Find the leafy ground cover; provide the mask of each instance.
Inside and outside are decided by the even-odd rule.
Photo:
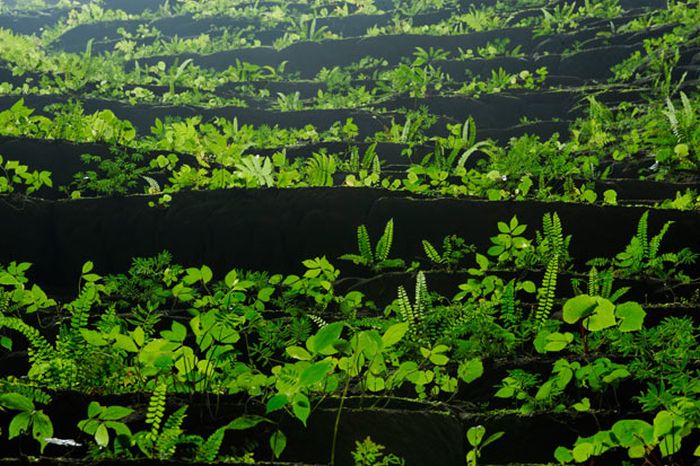
[[[4,225],[0,246],[0,462],[91,463],[133,462],[258,464],[407,465],[603,464],[686,465],[700,456],[697,325],[700,180],[698,0],[574,0],[460,1],[452,0],[240,1],[0,1],[0,212]]]

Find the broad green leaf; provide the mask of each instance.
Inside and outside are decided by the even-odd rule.
[[[138,352],[138,349],[132,338],[126,335],[116,334],[114,346],[116,348],[122,349],[128,352]]]
[[[401,322],[393,325],[389,327],[382,337],[384,347],[389,347],[399,342],[409,330],[409,324],[406,322]]]
[[[97,428],[94,437],[98,445],[102,447],[106,447],[109,443],[109,435],[107,427],[103,424],[100,424]]]
[[[30,412],[26,411],[23,411],[14,416],[8,427],[8,438],[12,439],[26,432],[29,426],[32,416]]]
[[[575,446],[572,452],[573,460],[579,463],[587,461],[594,453],[594,446],[589,443],[582,443]]]
[[[633,420],[622,420],[615,423],[611,430],[621,445],[627,447],[632,447],[648,445],[654,443],[654,430],[653,426],[644,421],[635,419]]]
[[[23,395],[15,393],[5,393],[0,395],[0,406],[12,410],[31,412],[35,409],[34,404],[31,400]]]
[[[592,315],[588,318],[584,320],[584,327],[591,332],[599,331],[614,326],[616,322],[614,313],[615,307],[610,301],[602,298],[596,298],[597,304]]]
[[[291,357],[295,359],[304,361],[308,361],[312,359],[312,355],[305,349],[301,347],[297,346],[291,346],[286,348],[286,353]]]
[[[592,313],[597,304],[595,298],[585,294],[583,294],[570,299],[564,304],[563,311],[563,319],[566,323],[573,324],[577,322],[582,318]]]
[[[616,316],[622,321],[619,326],[619,330],[623,332],[637,331],[642,329],[646,313],[641,306],[635,302],[626,302],[616,306],[615,311]]]
[[[44,412],[40,410],[33,414],[32,429],[32,435],[40,444],[42,453],[47,443],[46,439],[53,437],[53,426],[51,420]]]
[[[468,360],[461,363],[458,368],[458,377],[466,383],[470,383],[481,377],[484,371],[482,360],[478,358],[474,358],[469,360]]]
[[[557,352],[563,350],[566,346],[572,342],[574,338],[573,334],[569,332],[562,333],[554,332],[547,335],[546,339],[546,343],[544,346],[545,351],[553,352]]]
[[[281,430],[277,430],[271,435],[269,442],[274,456],[277,460],[286,448],[287,440],[285,434]]]
[[[107,340],[104,337],[102,333],[97,331],[81,328],[80,331],[81,334],[87,343],[92,346],[104,346],[108,344]]]
[[[288,402],[288,397],[284,394],[278,393],[269,399],[266,405],[266,414],[272,412],[276,411],[284,407]]]
[[[236,430],[245,430],[254,427],[262,422],[270,422],[265,418],[260,416],[252,415],[245,415],[237,418],[232,421],[227,425],[227,429]]]
[[[294,396],[292,404],[292,409],[295,416],[306,426],[307,420],[310,414],[310,404],[309,400],[306,395],[299,393]]]
[[[332,368],[331,362],[327,361],[320,361],[306,368],[302,373],[300,377],[300,382],[302,386],[310,386],[322,381],[330,371]]]
[[[105,420],[111,421],[120,420],[129,415],[134,411],[130,408],[119,406],[111,406],[106,408],[102,414],[100,415],[100,419]]]
[[[93,270],[94,266],[93,262],[89,261],[88,261],[84,263],[82,267],[82,275],[83,275],[87,274]]]
[[[467,432],[467,438],[469,442],[472,447],[478,447],[482,441],[486,431],[485,427],[480,425],[469,428]]]
[[[344,322],[335,322],[322,327],[317,333],[309,338],[306,343],[307,349],[313,353],[320,354],[332,354],[336,352],[331,346],[339,339],[344,326]]]

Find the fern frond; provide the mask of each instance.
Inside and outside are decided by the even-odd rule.
[[[166,403],[166,385],[162,383],[156,386],[151,397],[147,411],[146,421],[145,422],[151,426],[151,431],[149,434],[152,441],[157,441],[165,413]]]
[[[181,436],[183,432],[181,427],[186,417],[187,405],[181,407],[169,416],[167,420],[163,423],[163,427],[155,442],[155,447],[157,454],[160,459],[169,459],[174,455],[178,440]]]
[[[598,296],[599,290],[599,277],[597,268],[594,265],[590,270],[588,276],[588,295],[593,296]]]
[[[225,425],[213,432],[204,442],[200,444],[195,460],[198,462],[213,462],[218,456],[227,429]]]
[[[360,225],[357,229],[357,235],[358,247],[360,254],[368,263],[372,263],[374,260],[374,256],[372,252],[371,240],[367,229],[365,225]]]
[[[516,314],[515,297],[515,288],[514,281],[512,280],[504,287],[501,299],[501,318],[507,327],[513,327],[517,325],[521,317]]]
[[[51,403],[52,397],[41,389],[39,388],[24,384],[14,380],[0,380],[0,393],[16,393],[22,395],[36,403],[47,405]]]
[[[324,319],[317,315],[313,314],[309,314],[306,316],[320,328],[327,326],[328,324]]]
[[[643,257],[648,257],[649,248],[648,231],[648,218],[649,212],[645,211],[642,215],[638,223],[636,236],[643,250]]]
[[[404,287],[400,286],[398,289],[398,302],[399,312],[403,321],[409,324],[409,331],[414,335],[417,331],[417,319],[409,298]]]
[[[436,264],[442,264],[444,260],[443,259],[435,248],[430,242],[426,240],[422,240],[422,245],[427,257],[429,258],[429,260]]]
[[[392,245],[393,241],[394,227],[393,219],[390,219],[387,223],[383,234],[378,241],[376,246],[375,255],[375,259],[377,263],[382,262],[388,259],[389,255]]]
[[[421,270],[417,274],[416,280],[415,299],[414,312],[416,316],[416,320],[419,322],[423,320],[426,308],[428,307],[428,293],[426,280],[425,275]]]
[[[648,256],[647,256],[649,260],[654,260],[658,255],[661,243],[664,237],[668,231],[670,227],[674,222],[672,221],[667,221],[663,226],[657,235],[652,238],[649,244],[648,251]]]
[[[551,258],[547,265],[543,279],[534,318],[539,325],[542,325],[549,317],[553,308],[557,282],[558,270],[558,258],[556,255]]]
[[[0,328],[4,327],[18,332],[26,338],[29,344],[29,359],[32,364],[43,362],[48,362],[52,360],[54,355],[54,349],[50,343],[44,338],[38,330],[18,318],[0,316]]]

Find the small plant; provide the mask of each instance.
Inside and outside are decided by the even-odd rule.
[[[352,452],[352,456],[355,466],[378,466],[401,465],[405,465],[405,460],[393,454],[384,454],[385,446],[376,443],[368,436],[365,440],[355,442],[356,447]]]
[[[469,428],[467,432],[467,439],[472,449],[467,453],[466,458],[467,466],[478,466],[478,461],[481,457],[482,449],[501,438],[504,434],[504,432],[498,432],[491,435],[484,439],[486,432],[486,428],[480,425]]]
[[[472,245],[466,243],[464,239],[455,235],[448,235],[443,239],[442,252],[440,252],[427,240],[422,240],[422,244],[425,254],[432,263],[442,268],[452,271],[457,269],[462,261],[469,255],[475,252],[476,248]]]
[[[116,435],[123,435],[130,439],[131,432],[127,425],[123,422],[123,419],[133,413],[132,409],[120,406],[103,406],[93,400],[88,407],[88,419],[82,420],[78,423],[78,428],[88,434],[94,437],[95,441],[99,447],[103,448],[108,446],[110,441],[109,430],[113,430]]]
[[[4,162],[3,156],[0,156],[0,194],[5,194],[14,193],[19,190],[23,190],[25,194],[29,195],[41,189],[43,186],[52,187],[53,183],[51,177],[51,172],[47,171],[29,171],[29,167],[21,164],[17,161],[11,160]]]
[[[13,411],[18,411],[11,421],[8,430],[8,438],[12,439],[30,431],[32,436],[40,445],[40,450],[42,454],[49,440],[53,435],[53,425],[50,419],[43,411],[36,408],[35,403],[32,399],[22,394],[16,393],[4,393],[0,395],[0,411],[10,410]]]
[[[697,254],[686,247],[676,252],[661,253],[660,249],[662,241],[674,221],[667,221],[655,236],[649,238],[648,225],[649,212],[647,210],[641,217],[637,227],[637,231],[623,252],[617,254],[613,260],[597,258],[589,261],[590,266],[611,265],[617,273],[625,277],[630,276],[643,275],[661,278],[673,277],[683,279],[684,274],[676,269],[676,265],[693,264],[697,258]]]
[[[514,263],[515,260],[532,247],[530,241],[521,235],[526,231],[527,225],[519,223],[517,218],[514,214],[509,223],[502,222],[498,222],[497,226],[500,234],[489,238],[493,245],[487,251],[488,255],[496,258],[499,265]]]
[[[403,267],[405,264],[402,259],[390,259],[389,256],[393,242],[394,226],[393,219],[390,219],[385,226],[384,232],[377,242],[373,252],[369,234],[365,225],[360,225],[357,230],[357,237],[359,254],[345,254],[339,259],[352,261],[355,264],[369,267],[375,271],[380,271],[386,269]]]

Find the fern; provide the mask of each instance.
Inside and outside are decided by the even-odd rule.
[[[224,426],[219,428],[210,435],[205,441],[201,443],[198,449],[195,460],[197,462],[213,462],[218,456],[228,426]]]
[[[672,221],[667,221],[663,226],[659,233],[652,238],[648,245],[647,258],[651,261],[655,260],[658,256],[660,245],[664,237],[668,231],[670,227],[674,222]]]
[[[26,338],[29,344],[28,354],[30,363],[35,364],[45,362],[49,362],[53,359],[55,352],[53,347],[41,334],[37,329],[27,324],[19,318],[0,316],[0,328],[4,327],[18,332]]]
[[[81,354],[81,349],[84,345],[84,338],[81,333],[81,330],[86,328],[88,324],[90,315],[90,311],[93,305],[99,298],[99,294],[95,284],[88,282],[83,287],[78,297],[73,301],[66,305],[66,309],[70,312],[71,316],[70,321],[70,331],[61,335],[57,341],[57,348],[59,348],[62,356],[67,358],[78,359]]]
[[[398,287],[398,302],[399,312],[403,320],[409,324],[409,331],[413,336],[422,337],[421,333],[421,325],[425,317],[425,312],[427,305],[427,297],[428,293],[426,280],[423,272],[419,271],[416,278],[415,297],[415,301],[412,305],[407,293],[403,286]]]
[[[553,308],[557,282],[557,278],[559,267],[559,263],[558,256],[554,255],[549,261],[546,268],[539,294],[537,306],[534,317],[535,321],[541,326],[549,317]]]
[[[34,402],[46,405],[51,404],[52,397],[40,388],[35,387],[13,380],[0,380],[0,393],[16,393],[24,396]]]
[[[308,314],[307,317],[315,324],[320,328],[327,326],[328,324],[324,319],[317,315],[313,314]]]
[[[409,331],[414,334],[416,333],[418,320],[410,301],[407,293],[403,286],[398,287],[398,305],[400,314],[402,318],[405,322],[409,324]]]
[[[156,386],[151,397],[147,411],[146,421],[145,422],[151,426],[151,430],[149,434],[149,437],[151,441],[155,442],[158,438],[162,422],[164,417],[166,405],[166,385],[162,383]]]
[[[504,287],[501,299],[501,318],[507,327],[513,327],[518,324],[520,317],[517,313],[515,302],[515,288],[514,281],[512,280]]]
[[[174,455],[177,444],[183,432],[181,427],[186,415],[187,405],[181,407],[169,416],[167,420],[163,424],[162,429],[155,440],[155,449],[159,459],[169,459]]]
[[[643,252],[642,257],[644,258],[649,257],[649,251],[648,228],[648,218],[649,212],[645,211],[640,218],[637,228],[636,237],[639,242]]]
[[[442,264],[444,261],[440,254],[430,242],[426,240],[422,240],[422,245],[427,257],[429,258],[429,260],[436,264]]]
[[[382,263],[387,260],[392,246],[394,229],[393,219],[390,219],[387,223],[383,234],[380,238],[376,245],[375,258],[376,262]]]
[[[345,254],[339,257],[342,260],[348,260],[358,265],[368,266],[377,271],[387,268],[396,268],[405,266],[403,259],[388,259],[393,242],[394,226],[393,219],[390,219],[385,226],[383,234],[378,240],[373,254],[371,241],[366,225],[360,225],[357,230],[358,254]]]
[[[365,225],[360,225],[357,230],[357,235],[358,247],[361,257],[365,260],[368,265],[374,262],[374,255],[373,255],[371,242],[368,231]]]

